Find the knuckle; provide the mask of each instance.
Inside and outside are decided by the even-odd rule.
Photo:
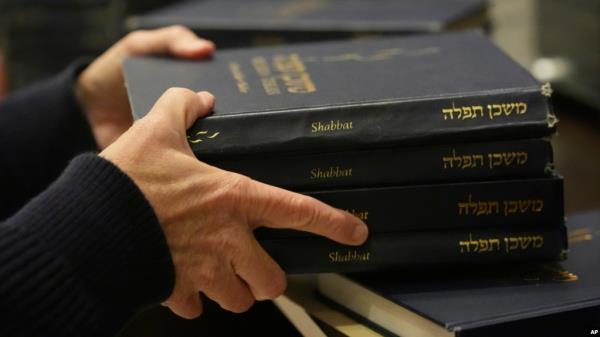
[[[290,200],[290,204],[293,208],[294,212],[293,211],[295,223],[299,224],[302,227],[316,222],[319,215],[318,210],[314,207],[311,199],[305,196],[299,195],[293,195]]]
[[[168,88],[165,92],[165,95],[176,98],[183,99],[188,98],[191,93],[189,89],[187,89],[179,87],[170,87],[172,88]]]
[[[203,266],[203,268],[196,273],[197,281],[202,289],[211,289],[219,285],[219,280],[217,274],[217,269],[215,265],[208,264],[208,265]]]
[[[174,34],[181,34],[186,33],[189,31],[185,26],[178,24],[174,25],[173,25],[168,28],[170,32],[171,32]]]

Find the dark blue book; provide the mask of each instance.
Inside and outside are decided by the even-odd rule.
[[[197,0],[177,3],[152,12],[130,18],[127,22],[128,30],[151,29],[176,24],[185,25],[204,37],[214,40],[219,47],[245,46],[349,38],[363,38],[367,36],[390,34],[431,33],[453,29],[481,27],[486,24],[486,2],[482,0],[344,0]]]
[[[553,154],[550,142],[542,139],[529,139],[525,140],[432,145],[428,146],[380,148],[381,149],[335,151],[300,154],[243,155],[212,160],[203,158],[206,162],[217,167],[242,174],[265,183],[297,191],[386,186],[493,180],[512,178],[532,178],[550,175],[553,167]]]
[[[442,144],[479,141],[536,138],[550,135],[556,122],[549,101],[550,89],[542,85],[479,32],[463,32],[380,39],[365,41],[349,41],[218,51],[211,60],[190,61],[151,57],[127,59],[124,64],[125,78],[135,119],[142,118],[169,87],[185,87],[196,91],[207,90],[216,95],[217,101],[213,114],[196,122],[188,131],[189,141],[195,154],[204,160],[262,153],[308,153],[404,146],[418,144]]]
[[[447,268],[429,272],[412,272],[357,274],[340,275],[336,274],[319,275],[318,287],[321,294],[331,302],[367,322],[403,337],[459,336],[464,337],[487,336],[587,336],[597,334],[600,326],[600,210],[568,218],[570,252],[567,260],[559,264],[512,264],[488,266],[470,266],[466,268]]]

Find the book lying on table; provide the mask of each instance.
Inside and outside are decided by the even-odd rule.
[[[600,328],[600,250],[600,211],[570,217],[569,222],[569,238],[570,248],[569,259],[559,264],[526,265],[511,264],[488,266],[470,265],[467,269],[447,268],[434,272],[411,272],[356,274],[341,275],[335,274],[318,275],[318,288],[321,294],[340,309],[366,324],[375,325],[399,336],[408,337],[429,337],[452,336],[468,337],[485,336],[587,336]]]
[[[124,61],[124,72],[134,117],[141,118],[148,112],[159,97],[170,87],[184,87],[195,91],[208,90],[218,98],[213,114],[196,122],[188,131],[188,139],[195,154],[203,160],[215,159],[225,156],[265,153],[305,153],[407,146],[417,144],[441,144],[545,137],[553,132],[556,121],[549,102],[550,88],[541,85],[525,70],[508,57],[483,35],[474,31],[356,41],[333,42],[219,51],[209,60],[180,60],[152,57],[131,58]]]
[[[362,38],[380,35],[417,33],[430,33],[453,29],[470,28],[480,28],[486,24],[486,2],[482,0],[379,0],[375,1],[353,0],[262,0],[258,1],[236,0],[197,0],[177,3],[145,14],[129,18],[126,23],[129,30],[158,28],[176,24],[187,26],[203,37],[215,41],[219,48],[241,46],[259,45],[348,38]]]

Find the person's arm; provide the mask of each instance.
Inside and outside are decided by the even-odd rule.
[[[186,89],[170,89],[161,97],[152,110],[98,156],[86,155],[76,158],[57,181],[13,216],[0,225],[0,336],[110,336],[117,332],[127,319],[142,307],[162,302],[182,317],[193,318],[203,312],[199,292],[219,303],[223,308],[236,312],[246,311],[255,301],[275,298],[284,291],[286,284],[284,273],[253,237],[253,229],[262,226],[297,229],[323,235],[339,242],[356,245],[365,242],[368,231],[364,223],[349,213],[334,209],[312,198],[260,183],[243,176],[202,163],[195,158],[187,141],[186,130],[197,119],[211,113],[215,98],[207,93],[194,93]]]
[[[121,63],[124,58],[135,55],[166,54],[182,58],[201,58],[211,55],[215,48],[214,43],[200,38],[184,27],[174,26],[156,30],[133,32],[118,42],[88,66],[82,63],[74,65],[58,76],[16,93],[0,103],[0,220],[12,214],[54,180],[64,168],[70,159],[81,152],[104,149],[131,126],[132,118],[121,70]]]
[[[37,194],[59,175],[70,159],[79,153],[96,149],[97,147],[84,113],[80,109],[73,90],[76,79],[83,65],[73,65],[59,75],[16,93],[0,103],[0,219],[4,219],[18,209],[29,199]]]
[[[164,300],[171,293],[174,280],[173,266],[165,239],[155,214],[143,195],[130,178],[109,162],[95,155],[83,154],[74,159],[60,177],[47,189],[15,214],[0,224],[0,336],[113,336],[133,314],[144,307]]]

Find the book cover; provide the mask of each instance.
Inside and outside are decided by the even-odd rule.
[[[548,224],[537,226],[505,226],[464,229],[377,233],[371,233],[364,244],[356,247],[339,244],[323,237],[315,236],[279,238],[259,238],[260,244],[287,273],[314,273],[384,271],[389,271],[407,268],[459,265],[470,265],[474,266],[493,263],[521,261],[554,261],[564,258],[567,249],[564,225]]]
[[[261,153],[283,153],[343,150],[414,144],[538,138],[551,134],[556,121],[549,103],[550,88],[541,85],[527,72],[502,52],[482,34],[475,32],[461,32],[359,41],[348,41],[217,51],[211,60],[190,61],[148,57],[127,59],[124,63],[124,74],[135,119],[143,117],[167,88],[176,87],[210,91],[218,98],[213,114],[196,122],[188,131],[189,141],[195,154],[199,157]]]
[[[402,336],[501,336],[522,334],[528,336],[586,336],[600,327],[600,270],[597,265],[600,258],[600,210],[575,216],[568,219],[569,235],[569,259],[559,264],[523,265],[514,264],[498,265],[492,267],[472,266],[461,269],[448,269],[435,273],[355,274],[346,276],[331,274],[318,276],[318,288],[324,296],[359,315],[364,319]]]
[[[389,0],[366,1],[362,0],[263,0],[255,1],[235,0],[206,0],[202,1],[188,1],[171,5],[149,13],[129,18],[126,23],[128,30],[143,29],[152,29],[175,24],[185,25],[204,37],[214,40],[219,48],[228,47],[348,38],[353,38],[385,34],[429,33],[453,29],[483,26],[486,22],[486,3],[482,0],[405,0],[401,1]]]
[[[414,230],[445,229],[479,227],[500,227],[512,225],[526,227],[535,225],[563,223],[564,218],[563,177],[555,176],[546,178],[504,180],[407,186],[394,186],[388,187],[317,191],[304,193],[334,207],[345,210],[360,218],[369,226],[370,233],[382,233]],[[306,236],[305,232],[289,230],[280,230],[261,228],[255,231],[260,238]]]
[[[514,178],[541,177],[551,173],[553,165],[552,147],[548,141],[540,139],[527,139],[529,140],[451,144],[418,147],[382,148],[384,149],[338,151],[304,154],[285,154],[237,156],[212,160],[203,156],[203,161],[223,169],[239,173],[265,183],[293,190],[307,190],[405,185],[459,181],[469,181]]]

